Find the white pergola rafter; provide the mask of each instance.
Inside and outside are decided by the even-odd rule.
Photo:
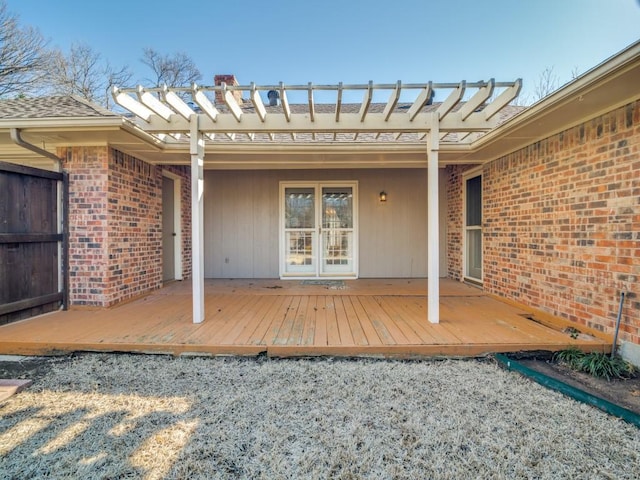
[[[395,142],[404,134],[419,134],[415,141],[424,143],[432,122],[430,112],[437,111],[440,131],[443,139],[447,133],[459,133],[451,140],[457,145],[470,143],[479,137],[473,132],[486,133],[500,123],[497,114],[517,96],[521,88],[521,79],[514,82],[499,82],[492,79],[486,82],[403,84],[399,81],[393,84],[318,85],[288,86],[284,84],[260,86],[253,83],[247,86],[222,85],[213,87],[193,85],[189,87],[113,88],[113,96],[116,103],[134,115],[140,128],[153,135],[190,132],[190,119],[192,114],[200,115],[199,125],[203,133],[226,134],[215,138],[238,139],[234,134],[242,134],[254,141],[277,141],[277,134],[288,134],[293,142],[306,142],[308,137],[300,137],[295,134],[309,133],[314,141],[319,133],[332,133],[334,142],[341,133],[348,134],[348,138],[355,138],[364,133],[372,133],[377,141],[389,143],[389,137],[382,137],[382,133],[392,133]],[[270,90],[277,91],[280,101],[278,107],[268,107],[262,100],[261,94]],[[344,92],[363,91],[363,100],[357,104],[344,104]],[[306,91],[308,99],[306,103],[290,104],[288,93]],[[391,92],[386,104],[373,104],[373,93],[384,90]],[[335,103],[319,103],[316,94],[327,94],[333,92]],[[433,97],[443,91],[448,95],[441,103],[433,102]],[[400,103],[400,93],[414,98],[408,103]],[[218,105],[213,100],[216,91],[220,93],[223,103]],[[239,101],[234,93],[239,91],[249,100]],[[464,96],[469,91],[473,93],[467,101]],[[208,139],[207,144],[217,141]]]
[[[203,177],[204,159],[208,146],[214,147],[221,142],[236,144],[242,149],[241,137],[255,144],[263,141],[265,151],[285,133],[288,143],[313,145],[328,144],[344,145],[346,138],[386,146],[406,139],[412,135],[416,142],[424,145],[428,175],[428,320],[433,323],[439,323],[439,276],[438,159],[440,150],[446,145],[469,145],[500,123],[499,113],[520,93],[523,81],[501,82],[492,80],[476,82],[407,84],[376,84],[372,83],[352,85],[287,85],[283,84],[259,86],[253,83],[247,86],[225,85],[205,87],[194,84],[190,87],[113,88],[112,95],[117,104],[131,113],[137,126],[163,145],[188,144],[191,157],[192,192],[193,280],[193,322],[204,320],[203,257],[202,235],[203,227]],[[274,90],[281,103],[276,106],[264,105],[260,93]],[[343,93],[363,91],[363,101],[359,104],[346,104],[343,100]],[[306,92],[307,100],[299,104],[290,104],[288,93]],[[391,94],[385,104],[372,103],[376,91],[387,91]],[[318,96],[333,92],[335,103],[318,103]],[[444,91],[447,97],[440,102],[433,102]],[[401,104],[401,94],[414,99]],[[220,94],[223,103],[215,104],[216,93]]]

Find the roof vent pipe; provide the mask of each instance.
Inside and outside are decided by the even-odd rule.
[[[269,100],[269,105],[272,106],[277,106],[278,102],[279,94],[276,90],[269,90],[267,94],[267,96]]]

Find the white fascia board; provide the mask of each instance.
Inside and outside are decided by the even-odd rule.
[[[472,149],[477,150],[490,143],[497,141],[511,132],[534,122],[543,115],[551,112],[584,95],[598,86],[634,68],[640,68],[640,40],[619,53],[607,59],[546,97],[535,103],[471,144]],[[546,137],[587,120],[589,118],[579,118],[572,124],[568,124],[545,133],[542,138]],[[630,100],[625,98],[619,102],[609,105],[609,110],[616,108]],[[604,112],[593,112],[592,118]],[[640,85],[637,92],[640,98]]]
[[[29,129],[34,131],[47,130],[81,130],[102,129],[106,127],[112,127],[116,128],[123,124],[126,119],[119,117],[69,117],[47,118],[0,119],[0,129],[5,128],[12,128]]]

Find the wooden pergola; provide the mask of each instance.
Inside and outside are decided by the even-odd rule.
[[[117,104],[132,114],[137,127],[151,136],[157,144],[165,147],[189,145],[192,185],[192,249],[193,323],[204,321],[204,249],[203,206],[205,156],[221,145],[263,145],[265,150],[283,143],[299,145],[342,145],[350,142],[357,145],[382,146],[412,142],[424,145],[428,172],[428,318],[431,323],[439,323],[439,280],[438,155],[441,148],[465,148],[501,123],[500,113],[520,92],[523,81],[501,82],[490,81],[452,83],[397,84],[317,85],[233,85],[177,87],[131,88],[113,88],[112,94]],[[359,92],[363,94],[362,102],[354,104],[344,101],[345,97]],[[387,103],[374,101],[375,95],[388,92]],[[289,97],[304,95],[304,102],[290,102]],[[446,95],[440,103],[432,100],[442,92]],[[319,97],[335,98],[332,102],[318,102]],[[264,102],[261,93],[267,93],[270,104]]]

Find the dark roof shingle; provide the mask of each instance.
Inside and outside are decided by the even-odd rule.
[[[0,100],[0,119],[56,118],[104,117],[116,117],[118,115],[106,109],[75,96],[53,96],[51,97],[21,98],[20,99]]]

